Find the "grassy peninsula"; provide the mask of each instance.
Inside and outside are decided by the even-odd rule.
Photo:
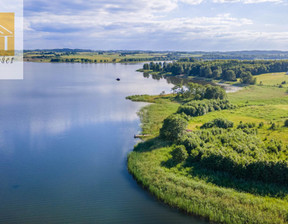
[[[144,95],[127,97],[131,100],[151,102],[151,104],[141,109],[139,113],[142,123],[143,134],[151,135],[136,146],[128,158],[128,169],[138,182],[160,200],[184,212],[203,217],[211,222],[225,223],[288,223],[288,93],[288,76],[285,71],[281,73],[271,73],[256,75],[255,85],[247,85],[237,92],[226,94],[217,86],[204,86],[190,83],[185,88],[175,87],[173,94],[153,96]],[[241,82],[240,77],[237,82]]]

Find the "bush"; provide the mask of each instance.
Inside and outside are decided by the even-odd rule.
[[[162,128],[160,130],[160,137],[167,140],[176,141],[180,139],[186,132],[186,128],[188,124],[188,121],[182,115],[178,114],[173,114],[164,120]]]
[[[288,119],[286,119],[284,123],[284,127],[288,127]]]
[[[276,128],[276,124],[274,123],[272,123],[269,129],[271,130],[275,130]]]
[[[206,87],[205,93],[204,96],[205,99],[222,99],[226,98],[226,93],[224,89],[219,86],[206,85],[205,87]]]
[[[222,128],[226,129],[231,128],[234,126],[234,123],[225,119],[219,118],[218,118],[204,124],[199,128],[204,129],[211,128],[215,127]]]
[[[237,177],[241,178],[257,180],[269,183],[278,183],[288,186],[288,163],[285,158],[287,158],[287,150],[281,142],[273,140],[266,143],[256,136],[244,132],[245,129],[229,129],[213,128],[211,129],[197,131],[187,134],[186,138],[181,144],[185,145],[187,150],[189,153],[189,161],[196,163],[201,166],[209,169],[227,172]]]
[[[279,183],[288,186],[288,172],[287,151],[282,142],[271,140],[265,144],[258,136],[245,133],[246,124],[242,124],[245,128],[233,129],[214,128],[210,129],[196,131],[191,133],[188,133],[186,139],[180,144],[184,144],[190,155],[188,160],[208,169],[227,172],[237,177],[241,178],[257,180],[269,183]],[[251,123],[247,126],[255,126]],[[250,130],[254,130],[256,128],[250,128]]]
[[[227,109],[232,109],[236,107],[227,100],[202,100],[200,101],[192,101],[185,104],[179,107],[177,113],[185,113],[186,115],[193,116],[200,116],[204,115],[209,112]]]
[[[242,72],[240,76],[241,76],[241,83],[245,84],[249,84],[253,85],[256,84],[256,78],[253,78],[252,74],[250,73],[252,72]]]
[[[262,128],[264,126],[264,122],[260,122],[258,126],[258,128]]]
[[[188,154],[184,145],[178,145],[180,146],[176,146],[172,152],[172,154],[171,152],[174,161],[178,163],[185,161],[188,157]]]

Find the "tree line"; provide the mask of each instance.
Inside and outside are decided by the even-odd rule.
[[[235,129],[233,122],[223,119],[216,119],[202,125],[201,130],[190,132],[186,131],[189,117],[178,114],[173,114],[164,120],[163,126],[160,130],[160,138],[167,140],[172,141],[176,144],[175,149],[171,152],[174,162],[179,163],[185,161],[187,166],[197,164],[206,169],[216,170],[229,173],[239,178],[249,179],[261,181],[269,183],[279,183],[288,187],[288,164],[287,160],[288,154],[288,148],[282,143],[276,140],[272,140],[265,142],[257,136],[255,130],[264,127],[260,123],[256,129],[256,124],[246,124],[240,123]],[[248,134],[247,129],[252,129]]]
[[[265,73],[280,72],[288,72],[288,60],[209,60],[205,61],[192,58],[182,58],[175,62],[168,63],[164,62],[155,63],[153,62],[147,63],[143,65],[143,70],[148,70],[156,72],[169,73],[174,76],[183,74],[184,75],[226,80],[227,81],[235,81],[240,77],[241,82],[245,84],[255,84],[257,80],[253,76]]]

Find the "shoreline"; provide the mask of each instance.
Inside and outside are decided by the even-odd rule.
[[[248,191],[240,191],[232,187],[222,187],[208,182],[204,179],[192,175],[187,171],[183,170],[181,175],[178,171],[181,167],[168,168],[162,165],[171,159],[171,154],[172,148],[171,143],[161,140],[156,134],[135,145],[133,152],[129,153],[127,160],[127,167],[128,171],[142,188],[150,193],[161,202],[172,208],[176,208],[179,212],[190,215],[209,222],[222,223],[277,223],[288,223],[288,215],[285,208],[288,207],[288,201],[283,199],[271,196],[264,196],[256,194],[252,194]],[[227,90],[234,96],[239,95],[242,100],[243,91],[244,87],[236,87],[231,91]],[[145,126],[144,120],[150,120],[154,121],[150,113],[142,114],[141,120],[141,124]],[[158,112],[162,113],[160,105],[168,102],[164,100],[162,103],[154,102],[154,110],[159,105]],[[247,105],[242,110],[253,109],[255,106],[252,100],[251,106]],[[251,181],[246,183],[258,186],[258,182]],[[245,89],[244,93],[254,90],[255,87]],[[148,105],[145,110],[150,110],[152,105]],[[235,183],[240,180],[234,179]],[[256,87],[261,91],[261,87]],[[230,88],[232,85],[227,84]]]

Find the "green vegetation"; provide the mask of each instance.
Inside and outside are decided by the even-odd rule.
[[[160,130],[160,135],[162,139],[177,141],[185,134],[188,123],[187,119],[183,118],[185,117],[179,114],[173,114],[164,120],[162,128]]]
[[[186,149],[184,145],[179,145],[174,148],[174,149],[171,153],[173,160],[174,161],[177,163],[180,163],[186,160],[188,157],[189,156]]]
[[[24,60],[31,62],[42,62],[65,63],[129,63],[133,62],[154,61],[161,61],[172,60],[179,59],[175,55],[167,53],[157,52],[130,51],[101,51],[83,50],[75,49],[77,50],[69,49],[56,49],[52,50],[46,50],[24,51]]]
[[[158,63],[150,62],[150,64],[143,64],[143,71],[146,72],[150,71],[174,75],[181,75],[201,77],[205,78],[220,79],[227,81],[237,81],[238,78],[242,84],[256,84],[256,80],[253,76],[265,73],[278,72],[284,72],[288,71],[288,60],[255,60],[251,61],[245,60],[212,60],[205,61],[201,60],[197,60],[193,58],[189,58],[186,60],[180,59],[176,62],[169,63],[163,62],[165,63],[160,62]]]
[[[226,129],[231,128],[234,126],[234,123],[225,119],[218,118],[216,119],[215,119],[202,125],[200,128],[204,129],[216,127],[218,128],[222,128]]]
[[[221,95],[217,94],[211,99],[204,97],[208,86],[200,86],[189,83],[186,87],[176,86],[173,94],[160,96],[134,96],[129,99],[136,100],[144,100],[153,103],[145,108],[146,113],[140,117],[146,134],[152,134],[149,139],[136,145],[134,151],[129,154],[128,161],[128,168],[135,178],[140,183],[159,199],[172,206],[189,213],[202,216],[213,222],[226,223],[288,223],[288,108],[288,95],[286,91],[286,76],[283,72],[270,74],[257,75],[257,85],[247,86],[238,92]],[[153,126],[152,133],[146,124],[154,123],[161,122]],[[283,88],[278,87],[283,84]]]
[[[201,116],[210,112],[215,111],[223,110],[227,109],[231,109],[235,107],[235,106],[231,104],[228,100],[221,100],[217,99],[219,100],[205,100],[197,101],[199,100],[189,102],[182,105],[178,108],[178,113],[183,113],[187,115],[195,117],[197,116]]]
[[[181,59],[183,61],[189,61],[189,58],[192,57],[199,59],[209,60],[214,59],[238,59],[242,60],[265,59],[288,59],[288,52],[280,51],[260,51],[226,52],[185,52],[157,51],[147,51],[133,50],[129,51],[125,50],[103,51],[98,51],[83,49],[69,49],[66,48],[62,49],[53,49],[31,50],[24,50],[24,60],[31,62],[46,62],[69,63],[112,63],[123,62],[125,63],[130,62],[157,61],[164,61],[169,60],[169,61]]]

